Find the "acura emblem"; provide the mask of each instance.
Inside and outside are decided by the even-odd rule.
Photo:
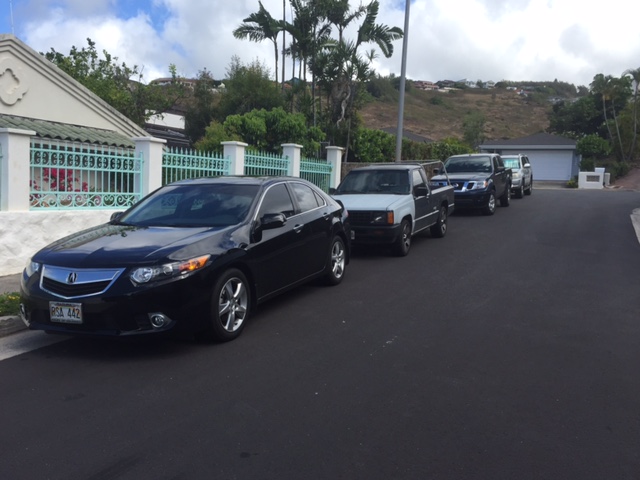
[[[77,273],[75,272],[71,272],[73,273],[70,273],[67,279],[67,283],[70,284],[74,284],[77,280]]]

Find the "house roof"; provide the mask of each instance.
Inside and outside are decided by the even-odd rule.
[[[498,149],[502,148],[511,149],[517,147],[533,149],[576,149],[576,141],[572,139],[547,133],[539,133],[532,135],[513,139],[485,141],[480,147],[482,149]]]
[[[82,126],[72,125],[61,123],[15,116],[0,114],[0,128],[9,128],[35,131],[38,137],[58,140],[97,144],[109,146],[126,147],[135,147],[135,143],[129,138],[117,132],[113,131]]]

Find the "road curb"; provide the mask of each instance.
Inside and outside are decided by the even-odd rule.
[[[26,329],[27,328],[23,321],[19,317],[15,316],[5,316],[0,318],[0,337],[8,336],[9,335]]]

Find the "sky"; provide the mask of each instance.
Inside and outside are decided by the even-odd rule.
[[[619,77],[627,70],[640,68],[640,3],[632,0],[608,0],[604,2],[574,0],[411,0],[407,44],[407,78],[415,80],[530,81],[559,81],[588,86],[597,73]],[[232,32],[249,15],[260,8],[257,0],[0,0],[0,33],[11,33],[38,52],[57,51],[66,55],[72,47],[87,47],[87,37],[95,42],[98,51],[104,50],[129,66],[138,65],[146,82],[169,75],[169,64],[175,65],[180,76],[194,77],[203,69],[209,70],[216,79],[224,79],[233,56],[238,56],[244,64],[258,60],[274,72],[273,45],[268,41],[259,43],[235,39]],[[405,0],[380,0],[379,23],[405,28]],[[382,75],[400,75],[404,41],[394,42],[394,55],[388,59],[380,54],[373,66]],[[263,5],[276,18],[282,18],[282,0],[263,0]],[[291,65],[287,60],[287,78],[291,77]],[[353,7],[361,0],[352,0]],[[292,19],[288,7],[287,18]]]

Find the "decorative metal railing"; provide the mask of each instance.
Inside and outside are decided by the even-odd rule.
[[[30,209],[103,209],[128,208],[142,197],[142,169],[143,159],[141,154],[136,154],[134,149],[60,141],[49,141],[45,142],[35,137],[31,142],[30,175]]]
[[[300,165],[300,177],[309,181],[328,193],[329,191],[332,168],[331,164],[323,160],[316,159],[302,158]]]
[[[245,175],[257,176],[270,175],[287,175],[289,171],[289,161],[288,157],[282,157],[275,154],[260,152],[255,152],[247,151],[245,155]]]
[[[163,175],[163,185],[180,180],[192,178],[228,175],[230,171],[230,160],[225,158],[220,154],[209,152],[202,152],[173,148],[167,148],[163,155],[162,169]]]

